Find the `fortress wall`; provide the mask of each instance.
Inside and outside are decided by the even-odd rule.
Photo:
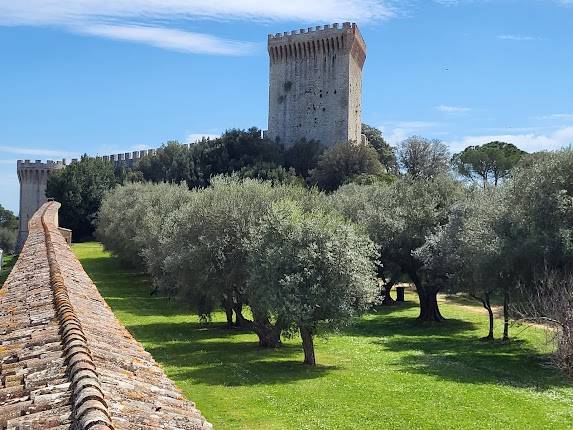
[[[103,430],[162,429],[207,430],[212,428],[192,402],[186,400],[153,359],[116,318],[58,230],[58,202],[46,202],[30,219],[28,236],[20,256],[0,293],[0,429],[52,429]]]
[[[19,230],[17,242],[17,253],[21,250],[24,243],[28,235],[28,224],[34,214],[47,200],[46,193],[47,181],[50,174],[59,169],[65,167],[65,160],[55,162],[51,160],[44,163],[40,159],[33,162],[29,160],[18,160],[17,165],[17,172],[20,184],[19,226]]]
[[[28,225],[33,215],[42,205],[48,201],[46,194],[47,182],[49,177],[53,172],[63,168],[67,165],[65,159],[58,161],[49,160],[45,162],[38,160],[33,161],[27,160],[17,160],[17,172],[20,184],[19,224],[19,228],[16,251],[20,252],[28,235]],[[154,156],[156,153],[156,149],[145,150],[95,157],[101,158],[105,160],[114,162],[116,166],[122,164],[133,167],[140,158],[147,155]],[[77,159],[71,159],[72,163],[77,162]]]
[[[269,35],[268,48],[270,63],[269,113],[268,137],[289,145],[302,138],[319,140],[326,146],[349,140],[360,142],[361,128],[361,95],[362,67],[365,61],[366,47],[356,24],[345,23],[341,25],[336,24],[273,35]]]

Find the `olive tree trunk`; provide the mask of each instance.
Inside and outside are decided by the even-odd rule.
[[[391,297],[390,293],[393,286],[397,284],[400,279],[400,274],[392,276],[387,282],[386,278],[381,274],[381,278],[383,282],[383,286],[384,290],[383,294],[384,296],[382,302],[383,305],[392,305],[397,302]]]
[[[508,342],[509,338],[509,290],[506,286],[504,289],[504,296],[503,311],[504,321],[503,340]]]
[[[485,292],[483,297],[479,297],[472,294],[471,297],[481,302],[483,307],[487,310],[488,314],[489,322],[489,331],[487,336],[481,339],[488,340],[494,340],[494,316],[492,308],[490,299],[491,291],[488,292]]]
[[[237,313],[238,324],[241,326],[253,331],[259,337],[259,347],[277,348],[282,346],[281,337],[282,329],[278,323],[273,325],[267,315],[264,315],[253,310],[253,321],[247,319],[243,317],[242,313]]]
[[[312,331],[308,328],[300,327],[300,333],[302,341],[302,345],[304,353],[304,364],[312,365],[316,365],[315,352],[314,350],[313,335]]]
[[[432,286],[424,285],[416,273],[409,273],[410,277],[414,283],[419,298],[420,306],[420,313],[417,320],[421,322],[440,322],[445,320],[441,313],[438,305],[437,296],[439,288]]]
[[[237,302],[233,304],[233,308],[235,315],[235,323],[234,323],[236,327],[242,327],[242,323],[245,319],[242,313],[243,304],[241,302]]]
[[[233,303],[232,298],[231,298],[227,295],[225,295],[223,302],[226,316],[227,324],[227,328],[232,328],[233,326]]]

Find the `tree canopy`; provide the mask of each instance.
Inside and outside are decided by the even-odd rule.
[[[507,177],[510,173],[511,169],[515,167],[526,153],[510,143],[494,141],[483,145],[474,146],[470,146],[452,157],[452,164],[460,175],[471,180],[478,180],[482,182],[484,188],[490,183],[497,187],[499,181]]]
[[[332,211],[326,212],[319,210],[305,211],[301,204],[294,201],[284,201],[273,205],[253,234],[250,243],[248,288],[251,305],[268,311],[280,324],[283,330],[299,330],[302,338],[306,364],[316,364],[312,337],[318,332],[319,322],[324,322],[331,329],[338,328],[366,310],[376,297],[378,290],[374,263],[376,255],[374,245],[369,238]]]
[[[0,249],[7,253],[11,253],[15,251],[18,229],[18,218],[10,210],[6,209],[0,205]]]
[[[439,140],[435,139],[428,139],[417,136],[413,136],[401,142],[398,148],[398,153],[399,165],[405,173],[414,178],[431,178],[448,172],[450,159],[449,150],[447,146]]]
[[[115,187],[117,183],[114,168],[114,163],[100,158],[93,158],[85,155],[78,161],[72,163],[64,168],[53,173],[48,179],[46,194],[48,198],[53,198],[62,204],[59,214],[60,224],[64,227],[72,229],[74,237],[81,240],[92,237],[95,230],[94,223],[103,198],[107,191]]]
[[[398,169],[395,149],[386,142],[382,134],[381,130],[363,123],[362,126],[362,134],[364,134],[368,140],[369,145],[373,147],[378,154],[378,157],[380,161],[389,173],[397,173]]]
[[[378,154],[372,147],[353,143],[340,143],[326,150],[320,158],[316,167],[312,173],[312,183],[317,185],[321,189],[327,191],[335,191],[341,184],[352,181],[356,177],[366,175],[380,178],[384,177],[386,173],[384,168],[378,158]]]
[[[383,268],[391,272],[390,276],[404,274],[408,275],[414,284],[420,297],[420,321],[438,321],[442,319],[435,297],[442,286],[426,281],[422,272],[422,264],[413,254],[415,250],[424,245],[427,236],[433,233],[438,227],[447,223],[450,210],[463,191],[456,182],[447,176],[440,175],[432,179],[423,179],[401,178],[391,185],[377,184],[366,186],[352,184],[344,186],[333,195],[333,202],[345,216],[363,227],[377,246],[380,256],[380,262]]]

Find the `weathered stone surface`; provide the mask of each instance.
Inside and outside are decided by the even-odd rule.
[[[117,320],[76,258],[58,229],[57,218],[58,203],[48,201],[30,220],[28,237],[19,259],[0,293],[0,429],[145,429],[212,429],[211,425],[203,418],[193,403],[185,400],[178,389],[165,375],[153,359]]]
[[[267,136],[277,140],[289,146],[302,138],[318,140],[328,146],[345,141],[361,142],[361,111],[362,69],[366,56],[366,46],[356,24],[345,23],[340,26],[336,24],[268,36],[268,48],[270,64],[269,119]]]

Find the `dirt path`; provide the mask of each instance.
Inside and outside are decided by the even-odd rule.
[[[443,294],[439,293],[437,298],[439,303],[451,304],[462,308],[467,311],[487,316],[487,311],[478,301],[460,293],[461,294]],[[503,306],[499,305],[492,305],[492,309],[495,319],[503,319]],[[552,329],[551,327],[543,324],[528,322],[521,324],[533,327],[545,329]],[[415,288],[410,284],[397,284],[400,286],[404,286],[409,293],[416,294]]]

